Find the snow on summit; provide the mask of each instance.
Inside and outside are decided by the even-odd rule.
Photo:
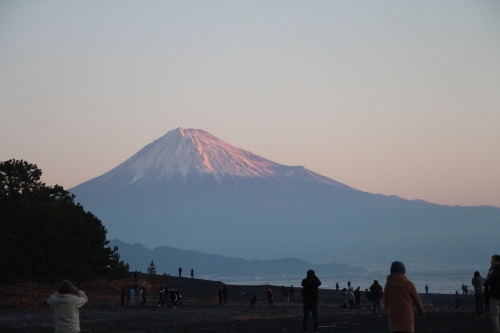
[[[274,173],[271,169],[279,167],[279,165],[249,152],[231,145],[200,129],[191,129],[177,128],[143,148],[139,152],[110,172],[110,173],[125,172],[133,177],[132,182],[154,175],[160,178],[171,178],[175,173],[185,176],[189,173],[213,174],[217,180],[223,175],[261,177],[270,176]]]
[[[270,178],[278,175],[312,181],[326,183],[333,185],[344,185],[333,180],[315,173],[301,166],[285,166],[258,156],[250,152],[231,145],[200,129],[187,129],[179,127],[146,146],[130,158],[115,168],[100,177],[103,181],[116,175],[124,175],[132,182],[149,179],[170,179],[174,176],[181,176],[185,177],[189,174],[201,176],[209,174],[214,176],[218,180],[225,176]]]

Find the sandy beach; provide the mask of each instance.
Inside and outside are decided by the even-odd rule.
[[[295,296],[288,301],[281,297],[280,286],[271,286],[267,285],[253,286],[228,285],[228,305],[219,305],[217,290],[223,284],[216,281],[171,277],[163,277],[160,281],[149,284],[149,296],[145,307],[121,307],[119,297],[119,284],[86,291],[83,283],[81,287],[88,295],[89,301],[80,311],[81,332],[234,332],[301,332],[302,310],[301,296],[297,285]],[[417,319],[414,332],[488,332],[492,329],[489,316],[478,317],[475,312],[473,295],[461,295],[461,309],[454,309],[454,295],[434,294],[420,294],[422,300],[426,307],[426,316],[420,323]],[[321,332],[388,332],[387,312],[383,311],[381,317],[373,317],[362,292],[361,306],[351,310],[341,309],[342,300],[341,295],[330,289],[320,289],[319,322]],[[51,309],[40,302],[39,308],[31,309],[20,306],[14,306],[5,300],[13,295],[2,288],[2,302],[0,310],[0,332],[53,332],[54,328]],[[158,307],[158,284],[181,287],[183,297],[181,306],[176,308]],[[274,306],[267,305],[266,291],[270,286],[275,293]],[[255,306],[250,305],[249,298],[252,293],[258,294],[258,300]],[[42,299],[44,292],[49,296],[51,292],[47,290],[36,295]],[[121,283],[134,284],[132,279]],[[313,332],[311,319],[309,332]],[[148,282],[140,279],[139,284]]]

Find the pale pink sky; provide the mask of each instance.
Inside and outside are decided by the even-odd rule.
[[[177,127],[200,128],[229,143],[276,162],[288,165],[300,165],[361,190],[450,205],[500,205],[500,1],[391,1],[247,1],[243,2],[1,1],[0,9],[0,160],[25,159],[43,169],[45,182],[69,188],[106,172],[134,154],[145,145]]]

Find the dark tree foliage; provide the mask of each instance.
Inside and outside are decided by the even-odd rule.
[[[151,260],[151,262],[148,268],[147,269],[147,273],[151,275],[156,275],[156,267],[153,260],[152,262]]]
[[[47,282],[56,282],[66,278],[76,281],[88,281],[98,278],[123,278],[127,271],[117,252],[117,246],[110,250],[106,236],[107,232],[99,219],[74,201],[75,196],[66,191],[60,186],[46,186],[40,179],[42,172],[36,165],[20,160],[11,160],[0,162],[0,247],[0,281],[5,283],[26,281]]]

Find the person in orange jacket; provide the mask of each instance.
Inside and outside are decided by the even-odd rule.
[[[389,329],[393,332],[414,332],[414,315],[413,306],[415,305],[421,317],[425,316],[425,310],[414,285],[405,275],[406,270],[404,264],[398,261],[394,261],[391,265],[390,272],[391,273],[387,278],[387,282],[384,289],[384,304],[388,311]]]

